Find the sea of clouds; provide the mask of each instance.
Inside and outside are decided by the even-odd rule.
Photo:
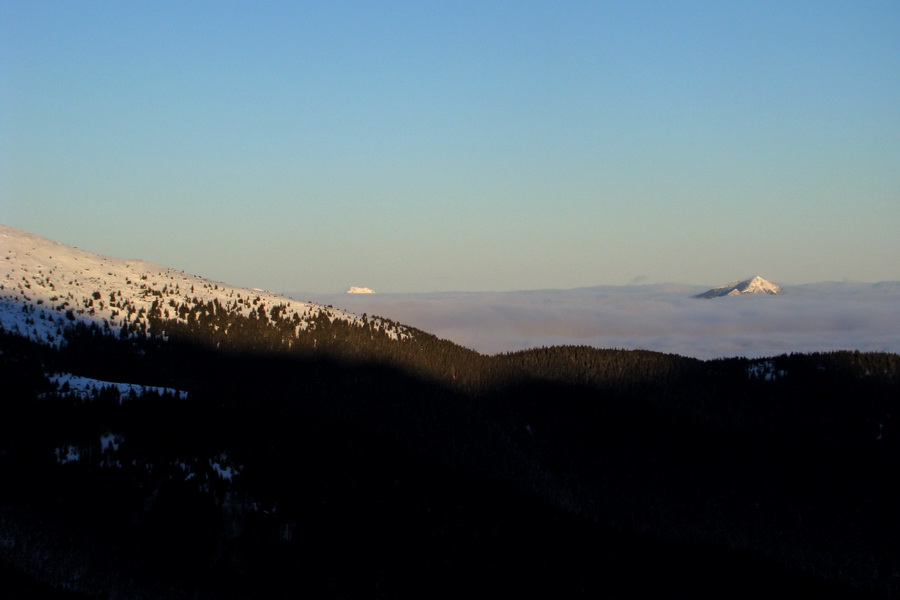
[[[850,350],[900,352],[900,282],[863,283],[838,282],[787,286],[781,295],[745,295],[702,300],[691,297],[708,288],[668,284],[509,292],[386,294],[290,294],[297,299],[332,305],[359,314],[386,316],[486,354],[492,354],[553,345],[586,345],[601,348],[642,349],[680,354],[704,359],[732,356],[760,357],[795,352]]]

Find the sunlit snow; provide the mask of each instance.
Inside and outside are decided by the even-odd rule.
[[[63,331],[73,320],[96,325],[117,334],[123,325],[150,327],[147,314],[156,301],[165,312],[167,319],[187,321],[187,317],[175,308],[216,301],[232,313],[247,316],[261,308],[268,311],[279,306],[287,318],[299,317],[298,330],[306,329],[311,318],[324,314],[331,320],[337,319],[360,325],[364,322],[359,316],[339,309],[291,299],[263,290],[236,287],[139,260],[107,257],[74,248],[0,224],[0,328],[40,342],[56,345],[63,343]],[[398,332],[386,331],[387,335],[397,338]]]

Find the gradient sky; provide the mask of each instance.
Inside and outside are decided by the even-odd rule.
[[[281,291],[337,292],[354,285],[387,292],[537,289],[665,281],[714,285],[757,274],[782,284],[835,280],[900,280],[900,2],[887,1],[533,2],[44,2],[5,0],[0,9],[0,222],[91,251],[157,262],[228,283]]]

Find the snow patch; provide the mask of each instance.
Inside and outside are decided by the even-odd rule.
[[[58,464],[66,464],[70,462],[76,462],[80,460],[81,456],[81,452],[79,448],[73,445],[69,445],[64,447],[59,447],[55,449],[55,453]]]
[[[113,382],[75,375],[70,373],[49,373],[45,375],[56,388],[56,392],[64,396],[70,396],[82,399],[90,399],[103,390],[113,390],[118,394],[120,403],[125,399],[147,393],[156,393],[162,395],[172,395],[181,399],[187,399],[188,391],[165,387]]]
[[[753,363],[747,367],[748,378],[757,380],[761,379],[768,382],[774,381],[782,378],[787,375],[787,371],[783,369],[777,369],[773,361],[762,361]]]
[[[229,464],[227,462],[228,458],[226,454],[221,454],[216,460],[212,459],[209,460],[209,464],[220,479],[230,481],[242,471],[243,467]]]
[[[111,451],[112,452],[117,452],[123,440],[122,436],[109,432],[107,432],[100,436],[100,442],[101,452]]]

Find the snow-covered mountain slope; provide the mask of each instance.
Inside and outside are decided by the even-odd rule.
[[[263,290],[242,288],[211,281],[177,270],[137,260],[108,257],[88,252],[0,224],[0,327],[43,343],[60,344],[65,326],[77,321],[96,325],[114,334],[153,335],[153,322],[174,320],[186,323],[193,318],[192,307],[213,305],[229,314],[250,317],[264,316],[291,322],[298,331],[308,328],[312,321],[324,315],[332,322],[336,319],[363,326],[364,320],[356,315],[330,307],[289,299]],[[390,325],[385,333],[394,338],[403,335],[403,327]]]
[[[768,294],[773,295],[778,294],[782,291],[780,287],[761,277],[758,276],[740,281],[735,281],[720,287],[713,288],[701,294],[694,296],[697,298],[713,298],[743,294]]]

